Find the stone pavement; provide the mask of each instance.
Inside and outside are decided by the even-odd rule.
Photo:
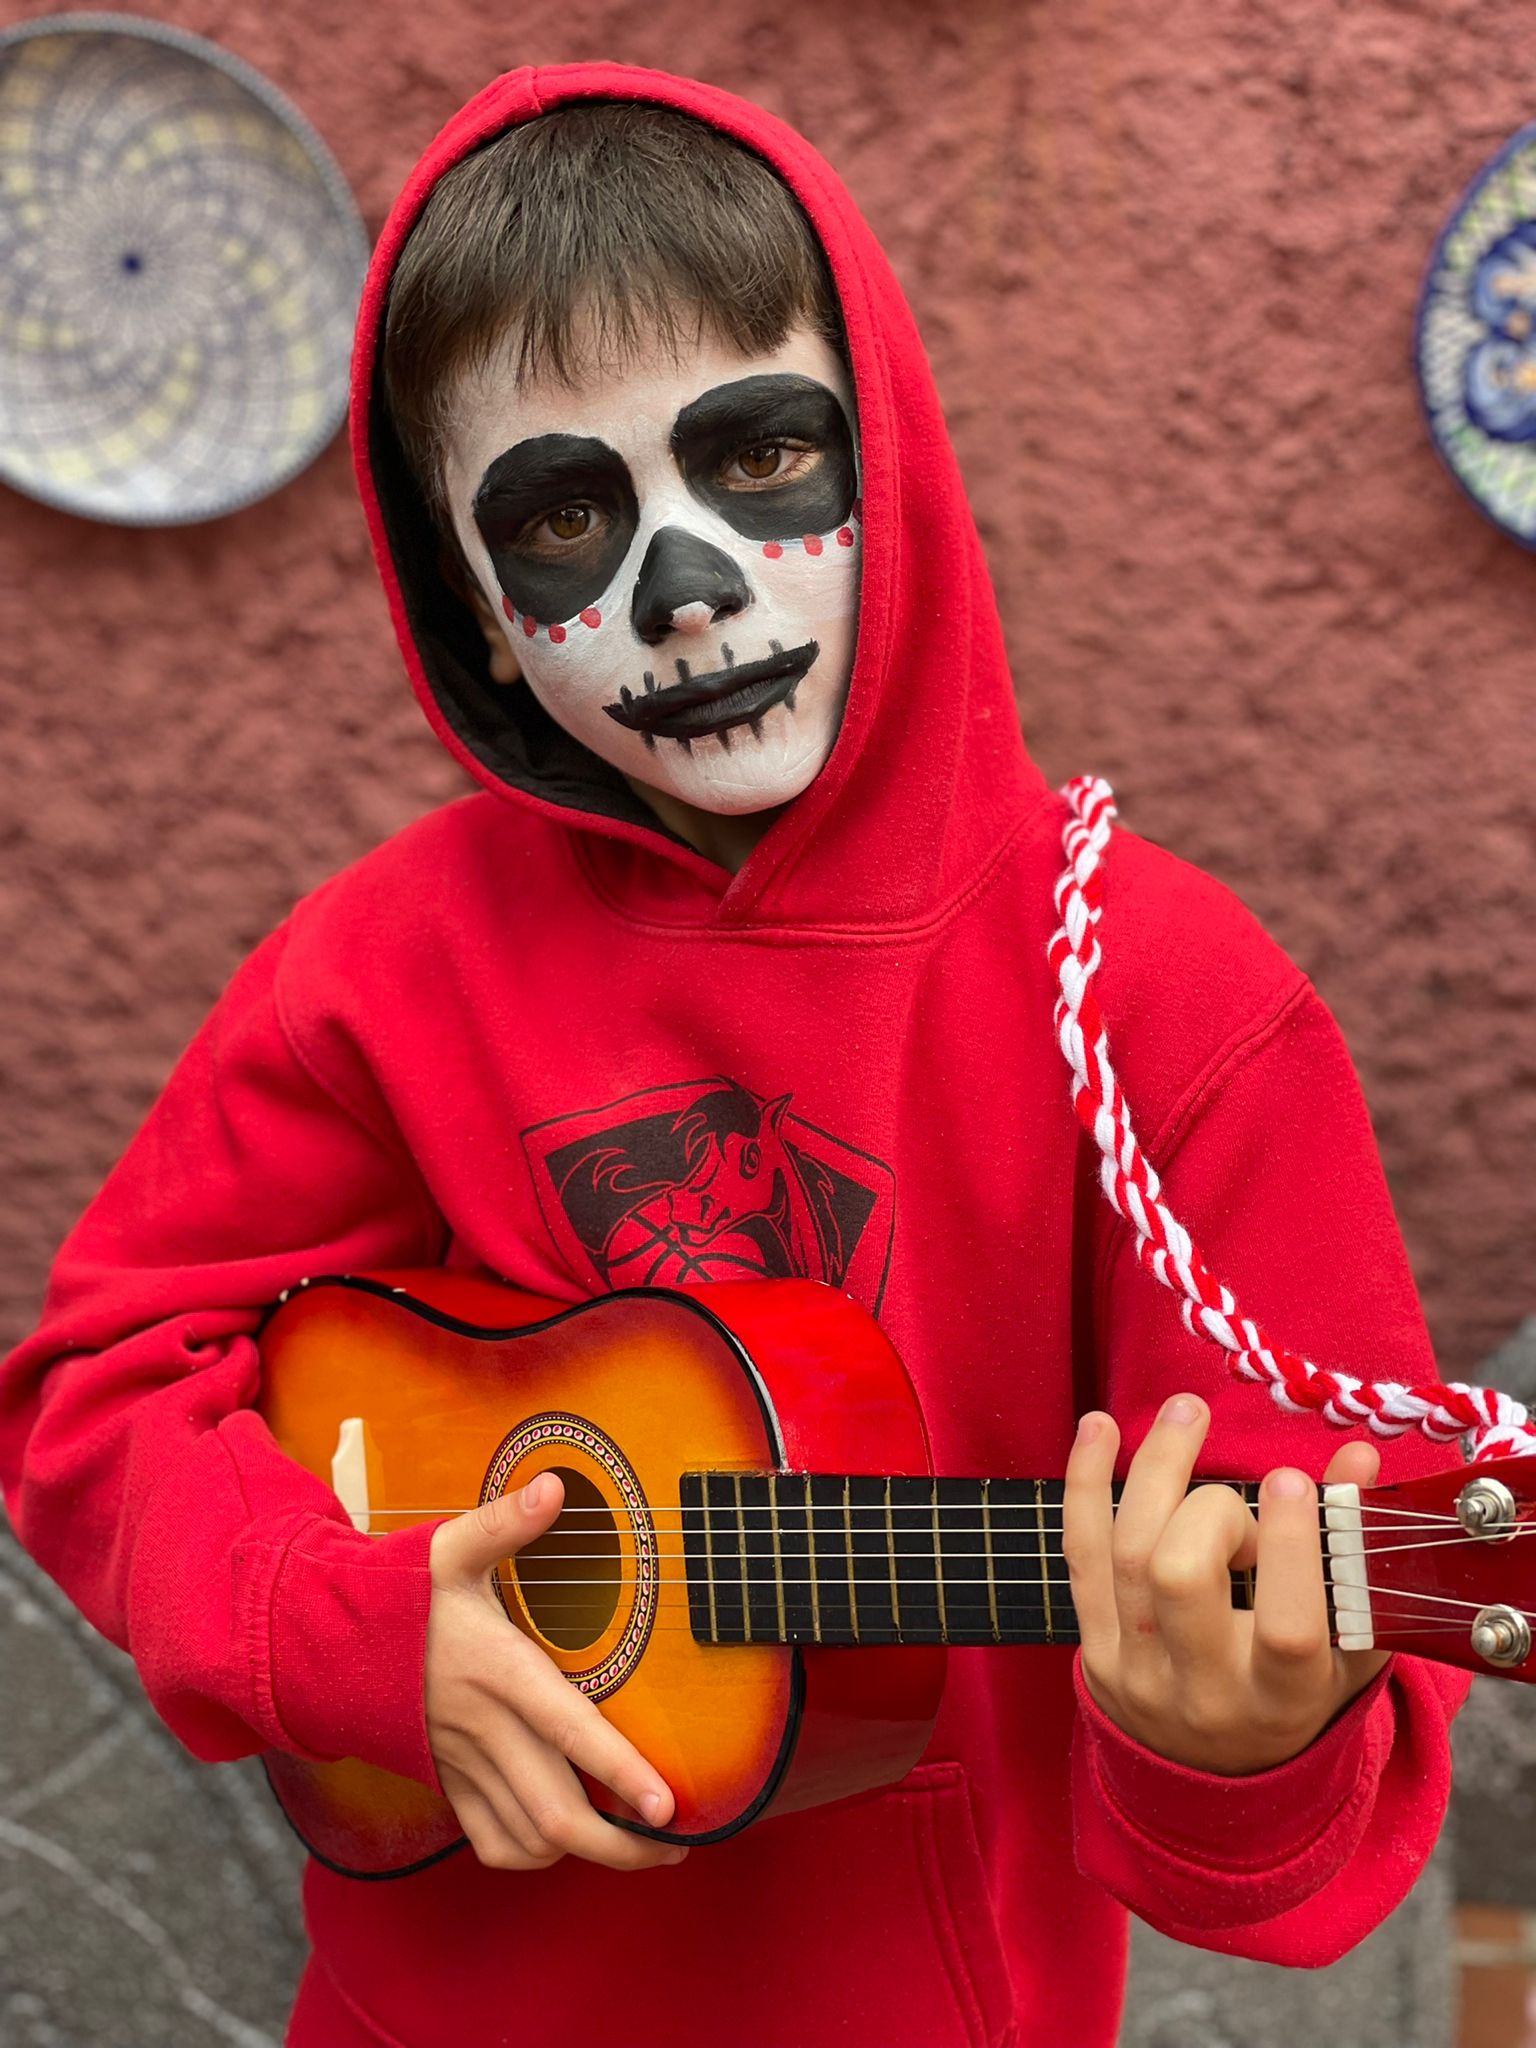
[[[304,1947],[295,1911],[300,1850],[274,1808],[257,1767],[205,1769],[186,1756],[147,1707],[130,1661],[97,1636],[0,1527],[0,2048],[277,2048]]]

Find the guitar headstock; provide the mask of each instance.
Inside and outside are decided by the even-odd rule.
[[[1378,1488],[1324,1487],[1325,1536],[1341,1647],[1396,1649],[1481,1673],[1536,1684],[1536,1478],[1536,1456],[1516,1456],[1458,1468],[1419,1479]]]

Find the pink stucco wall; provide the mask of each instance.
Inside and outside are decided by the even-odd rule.
[[[999,585],[1029,736],[1052,777],[1094,767],[1118,783],[1128,821],[1229,881],[1313,975],[1355,1048],[1445,1369],[1462,1371],[1536,1303],[1536,955],[1532,825],[1536,762],[1536,562],[1479,520],[1428,449],[1407,364],[1412,308],[1428,244],[1463,183],[1534,106],[1507,54],[1523,40],[1520,0],[1117,0],[1117,5],[915,0],[522,0],[513,8],[450,0],[194,0],[150,11],[216,38],[269,73],[324,131],[376,230],[411,160],[449,110],[509,64],[603,54],[702,73],[782,111],[834,158],[890,248],[926,334]],[[276,499],[204,529],[138,533],[79,523],[1,491],[0,1070],[3,1075],[2,1338],[31,1317],[51,1249],[112,1162],[235,962],[302,891],[462,784],[408,698],[339,443]]]

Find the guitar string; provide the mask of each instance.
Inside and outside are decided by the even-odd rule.
[[[708,1582],[683,1575],[659,1573],[634,1577],[604,1574],[590,1577],[515,1579],[499,1578],[496,1583],[515,1584],[526,1598],[539,1588],[557,1586],[605,1589],[642,1585],[706,1592]],[[778,1574],[745,1584],[740,1574],[733,1577],[716,1576],[713,1582],[717,1593],[724,1591],[728,1597],[771,1596],[777,1591],[815,1586],[820,1590],[840,1594],[845,1580],[833,1576],[789,1577]],[[1443,1607],[1481,1611],[1489,1602],[1366,1582],[1364,1590],[1394,1601],[1436,1602]],[[1060,1582],[1039,1574],[1007,1578],[978,1578],[961,1580],[945,1577],[945,1597],[962,1594],[973,1588],[980,1594],[991,1588],[1059,1586]],[[889,1585],[888,1577],[868,1575],[862,1581],[855,1575],[853,1591],[884,1595]],[[909,1591],[920,1592],[927,1589],[922,1582],[909,1582]],[[1516,1610],[1529,1621],[1536,1617],[1524,1610]]]
[[[1441,1537],[1419,1542],[1375,1545],[1364,1555],[1372,1559],[1430,1548],[1459,1547],[1473,1539],[1464,1535],[1459,1538]],[[600,1554],[590,1547],[572,1552],[537,1549],[538,1538],[516,1553],[536,1557],[541,1564],[553,1561],[589,1562]],[[1039,1558],[1038,1542],[1029,1539],[1016,1548],[994,1541],[990,1549],[993,1559],[1017,1557]],[[932,1526],[925,1523],[921,1528],[894,1532],[899,1536],[927,1539],[923,1548],[931,1549]],[[660,1549],[655,1554],[664,1558],[689,1560],[691,1553],[685,1549]],[[798,1528],[780,1529],[781,1539],[803,1538],[808,1532]],[[894,1552],[898,1559],[922,1555],[920,1549]],[[1032,1529],[994,1533],[1032,1537],[1036,1532]],[[855,1556],[890,1556],[889,1552],[855,1552]],[[839,1546],[829,1546],[829,1558],[839,1554]],[[940,1536],[957,1534],[953,1528],[944,1528]],[[957,1552],[957,1559],[979,1553]],[[750,1556],[764,1556],[767,1552],[749,1552]],[[570,1532],[573,1541],[583,1532]],[[674,1531],[660,1531],[663,1536],[679,1533]],[[754,1531],[760,1538],[769,1532]],[[363,1533],[384,1534],[391,1532],[371,1531]],[[789,1555],[801,1554],[790,1550]]]
[[[1390,1636],[1453,1635],[1465,1639],[1469,1633],[1466,1622],[1398,1610],[1389,1606],[1372,1608],[1372,1633],[1377,1641]],[[651,1632],[690,1633],[703,1647],[785,1647],[791,1640],[817,1646],[811,1621],[802,1625],[793,1639],[776,1637],[768,1627],[761,1635],[721,1644],[697,1633],[691,1622],[680,1617],[658,1616],[651,1622]],[[970,1612],[956,1614],[950,1602],[951,1634],[971,1632],[990,1637],[989,1609],[985,1603],[975,1603]],[[579,1621],[588,1611],[581,1603],[539,1603],[538,1615],[565,1627],[572,1623],[555,1620],[562,1615]],[[893,1622],[866,1615],[861,1626],[874,1632],[890,1631]],[[1064,1640],[1077,1629],[1075,1614],[1057,1623]],[[913,1646],[944,1646],[942,1636],[925,1634]],[[589,1649],[607,1632],[607,1625],[582,1648]],[[1006,1647],[1006,1628],[994,1640]],[[1401,1624],[1394,1629],[1379,1625],[1387,1620]],[[1336,1621],[1329,1642],[1337,1643]],[[840,1642],[824,1646],[844,1647]]]
[[[927,1527],[935,1508],[941,1516],[975,1512],[971,1503],[892,1502],[888,1510],[884,1502],[841,1502],[783,1500],[763,1503],[741,1502],[740,1511],[747,1515],[826,1516],[841,1520],[845,1512],[854,1515],[920,1515]],[[605,1515],[612,1519],[653,1519],[666,1514],[697,1518],[707,1513],[735,1515],[738,1504],[731,1502],[660,1504],[637,1509],[621,1506],[563,1506],[556,1521],[575,1515]],[[1357,1510],[1361,1517],[1374,1516],[1410,1520],[1423,1527],[1452,1526],[1470,1537],[1455,1515],[1377,1508],[1363,1502]],[[488,1503],[477,1502],[464,1506],[402,1506],[368,1509],[372,1519],[462,1515]],[[1016,1513],[1029,1517],[1032,1527],[1038,1514],[1058,1518],[1063,1512],[1062,1502],[1042,1501],[1038,1510],[1033,1500],[989,1503],[992,1516]],[[1498,1534],[1536,1533],[1536,1520]],[[982,1520],[971,1524],[949,1522],[945,1526],[983,1528]],[[1327,1504],[1319,1504],[1321,1513],[1326,1514]]]

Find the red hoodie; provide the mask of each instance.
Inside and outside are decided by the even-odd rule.
[[[568,1201],[561,1148],[600,1140],[679,1180],[678,1112],[774,1117],[819,1227],[734,1232],[723,1252],[834,1282],[878,1313],[919,1390],[941,1473],[1059,1475],[1078,1411],[1107,1404],[1133,1447],[1170,1389],[1199,1388],[1214,1408],[1206,1468],[1255,1476],[1284,1461],[1321,1473],[1334,1433],[1238,1384],[1134,1263],[1070,1109],[1047,956],[1064,809],[1025,754],[989,581],[922,347],[886,259],[829,166],[782,123],[723,91],[650,71],[590,64],[506,73],[452,119],[412,175],[375,251],[358,330],[352,432],[362,495],[407,668],[434,729],[483,789],[428,815],[314,891],[244,963],[55,1265],[41,1326],[8,1360],[0,1387],[2,1469],[19,1536],[103,1632],[132,1651],[157,1710],[198,1757],[356,1755],[435,1784],[421,1708],[430,1526],[372,1539],[355,1533],[328,1489],[282,1457],[255,1412],[259,1311],[305,1273],[447,1261],[569,1300],[629,1281],[604,1220]],[[435,179],[501,128],[579,97],[652,99],[694,113],[759,150],[799,195],[826,247],[850,337],[864,468],[864,564],[856,672],[832,759],[733,876],[681,844],[532,702],[486,685],[478,629],[436,575],[424,514],[376,395],[377,332],[393,262]],[[1434,1842],[1448,1789],[1447,1726],[1466,1681],[1402,1656],[1300,1757],[1250,1778],[1219,1778],[1164,1761],[1120,1734],[1086,1697],[1068,1649],[956,1649],[930,1750],[900,1787],[756,1826],[671,1868],[622,1875],[569,1857],[544,1872],[491,1873],[465,1851],[407,1880],[360,1884],[310,1864],[305,1897],[315,1952],[291,2039],[314,2048],[621,2039],[631,2048],[1112,2042],[1122,1993],[1127,1906],[1185,1941],[1271,1961],[1317,1965],[1344,1953],[1402,1898]],[[1358,1086],[1337,1030],[1311,985],[1219,884],[1124,831],[1108,856],[1101,991],[1121,1078],[1180,1215],[1256,1316],[1307,1354],[1374,1377],[1427,1378],[1433,1361]],[[1417,1438],[1387,1447],[1388,1477],[1447,1462]]]

